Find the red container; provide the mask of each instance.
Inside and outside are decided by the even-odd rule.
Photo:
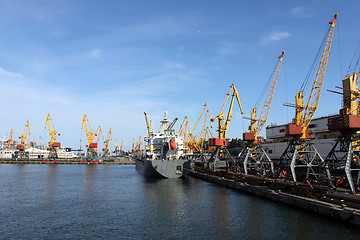
[[[60,146],[60,142],[54,142],[52,146],[52,147],[56,147],[60,148],[61,144]]]
[[[254,133],[248,132],[247,133],[243,133],[243,140],[246,141],[254,141],[255,139]]]
[[[22,145],[18,145],[17,144],[16,149],[23,150],[24,150],[24,146]]]
[[[301,125],[293,124],[289,124],[288,126],[287,124],[286,130],[286,134],[289,135],[300,135],[302,134],[302,130]]]
[[[224,144],[224,143],[223,139],[217,138],[209,138],[209,145],[212,146],[223,146]]]
[[[89,147],[92,148],[97,148],[98,147],[98,143],[91,143]]]

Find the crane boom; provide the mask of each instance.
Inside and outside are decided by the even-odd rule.
[[[148,115],[145,111],[144,113],[146,122],[148,133],[149,138],[152,131],[153,132],[152,128],[151,123],[149,120]]]
[[[304,120],[303,127],[306,129],[312,119],[314,114],[317,109],[321,93],[323,83],[325,75],[328,59],[330,52],[331,45],[334,32],[334,30],[336,19],[338,14],[336,13],[335,12],[334,19],[329,22],[331,25],[323,53],[315,79],[313,85],[309,98],[307,106],[305,108],[305,113],[303,118]]]
[[[263,107],[259,118],[257,121],[257,125],[254,132],[255,138],[255,142],[257,139],[257,137],[260,133],[267,120],[272,101],[279,76],[283,58],[285,51],[282,51],[282,55],[279,56],[279,61],[278,61],[276,69],[272,83],[271,83],[269,91]]]
[[[302,123],[302,138],[305,138],[305,132],[313,117],[316,111],[318,106],[322,88],[329,56],[333,37],[336,19],[339,14],[335,13],[334,18],[328,23],[331,24],[329,32],[323,52],[314,82],[311,91],[305,110]]]

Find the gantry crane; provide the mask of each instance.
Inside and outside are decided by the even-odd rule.
[[[92,130],[90,124],[86,115],[87,114],[85,114],[82,119],[82,125],[81,129],[85,129],[87,138],[88,145],[86,145],[87,149],[87,158],[89,159],[93,159],[97,157],[97,151],[98,143],[100,136],[98,137],[98,141],[96,142],[94,142],[95,135],[96,136],[98,136],[99,132],[102,134],[101,126],[100,125],[94,133]]]
[[[258,137],[261,131],[267,120],[272,101],[279,76],[284,54],[284,50],[281,55],[278,57],[278,61],[272,74],[269,80],[272,79],[272,81],[264,104],[259,118],[257,120],[256,113],[256,106],[251,111],[250,125],[249,128],[250,132],[243,134],[243,140],[247,142],[245,148],[241,151],[239,155],[239,159],[243,164],[245,174],[248,174],[248,168],[250,168],[263,176],[269,174],[274,174],[274,166],[272,161],[267,154],[266,151],[258,141]]]
[[[110,127],[107,137],[104,142],[105,144],[105,148],[102,149],[104,153],[104,156],[109,156],[109,144],[112,139],[112,131]]]
[[[336,19],[338,14],[336,13],[333,19],[328,23],[330,24],[327,32],[325,36],[326,41],[324,41],[324,48],[312,87],[306,107],[304,104],[303,97],[304,90],[310,79],[310,73],[304,82],[301,89],[295,97],[296,103],[295,105],[291,104],[286,104],[286,106],[292,106],[296,108],[295,117],[291,123],[286,126],[286,135],[293,138],[289,141],[288,145],[280,158],[279,166],[286,169],[290,167],[292,178],[295,182],[298,181],[295,169],[306,169],[304,176],[302,180],[319,180],[319,174],[314,169],[323,164],[324,160],[320,155],[310,140],[314,138],[309,130],[307,129],[318,107],[322,88],[331,47],[334,31]],[[328,170],[327,172],[327,177],[330,177]]]
[[[10,136],[8,140],[6,141],[7,145],[6,148],[11,148],[12,141],[13,137],[13,129],[11,129]]]
[[[232,84],[226,97],[218,116],[210,120],[213,122],[218,118],[218,138],[209,138],[209,145],[216,148],[214,152],[212,153],[208,163],[211,168],[216,168],[218,161],[226,162],[226,166],[232,167],[236,164],[234,159],[226,148],[227,144],[226,136],[229,129],[230,120],[233,116],[232,115],[233,107],[235,99],[236,98],[239,107],[242,115],[243,112],[238,92],[234,84]],[[230,95],[231,93],[231,100],[227,116],[225,117],[225,113],[223,113],[224,108]],[[220,163],[220,167],[222,167],[221,165]]]
[[[53,122],[50,116],[50,114],[49,113],[46,117],[45,126],[45,130],[46,128],[49,132],[50,139],[49,144],[49,151],[50,149],[49,155],[49,159],[50,159],[54,160],[58,158],[57,151],[61,146],[60,147],[60,142],[56,142],[56,137],[61,135],[55,130],[55,128]]]
[[[14,157],[16,159],[28,159],[28,153],[25,152],[26,144],[28,135],[30,135],[30,130],[29,121],[27,121],[24,129],[22,135],[18,138],[22,139],[20,141],[20,145],[17,145],[16,147],[17,151],[15,152]]]
[[[337,139],[331,150],[325,159],[324,168],[325,169],[331,170],[331,175],[330,184],[335,187],[342,181],[344,173],[351,190],[354,194],[359,191],[360,183],[360,106],[359,102],[360,96],[360,92],[358,88],[359,65],[359,61],[357,61],[354,72],[350,73],[350,65],[348,74],[346,76],[342,81],[342,87],[336,87],[343,90],[342,92],[330,91],[339,94],[343,96],[342,100],[343,106],[339,111],[339,115],[328,119],[328,129],[331,131],[339,131],[340,135]],[[357,171],[356,182],[354,183],[353,176],[355,176]],[[360,59],[360,55],[359,53],[358,59]]]

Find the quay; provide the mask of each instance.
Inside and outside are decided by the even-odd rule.
[[[201,167],[195,167],[190,176],[223,186],[239,191],[255,195],[269,199],[276,202],[280,202],[292,206],[337,219],[343,222],[360,225],[360,195],[354,195],[343,190],[334,191],[327,187],[293,182],[280,179],[271,179],[238,173],[229,172],[218,170],[214,171]]]
[[[120,159],[110,161],[106,160],[94,161],[88,161],[77,159],[76,160],[72,159],[65,159],[52,161],[50,160],[22,160],[0,159],[0,164],[42,164],[59,165],[57,164],[66,165],[85,165],[98,164],[102,164],[115,165],[113,164],[122,165],[133,165],[136,163],[132,160],[126,159]]]

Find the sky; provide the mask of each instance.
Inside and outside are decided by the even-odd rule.
[[[125,149],[131,149],[133,139],[147,134],[144,114],[146,110],[155,130],[159,128],[165,109],[170,119],[180,117],[174,129],[179,128],[184,117],[188,115],[191,127],[195,123],[205,102],[211,108],[213,118],[218,114],[232,83],[237,87],[245,116],[250,116],[250,111],[259,99],[257,107],[261,110],[264,100],[259,97],[269,79],[281,53],[286,50],[277,86],[266,125],[289,123],[296,112],[283,106],[284,102],[294,103],[295,94],[299,91],[319,48],[334,13],[339,13],[320,102],[315,118],[337,113],[341,107],[341,96],[328,92],[341,84],[360,39],[358,11],[360,4],[358,0],[341,1],[329,0],[269,0],[247,1],[227,0],[223,1],[205,0],[187,1],[135,0],[129,1],[121,0],[0,0],[0,94],[2,101],[2,110],[0,116],[0,138],[7,139],[13,127],[15,140],[22,134],[26,121],[30,121],[31,139],[43,144],[49,140],[48,132],[44,129],[46,115],[50,114],[62,145],[78,149],[82,139],[82,150],[86,141],[85,131],[80,129],[82,117],[86,113],[93,131],[101,124],[105,137],[111,127],[113,134],[110,149],[114,149],[114,141],[125,139]],[[243,118],[235,104],[227,138],[241,138],[243,132],[247,131],[249,120]],[[305,90],[305,103],[309,92]],[[260,135],[265,136],[265,127]]]

